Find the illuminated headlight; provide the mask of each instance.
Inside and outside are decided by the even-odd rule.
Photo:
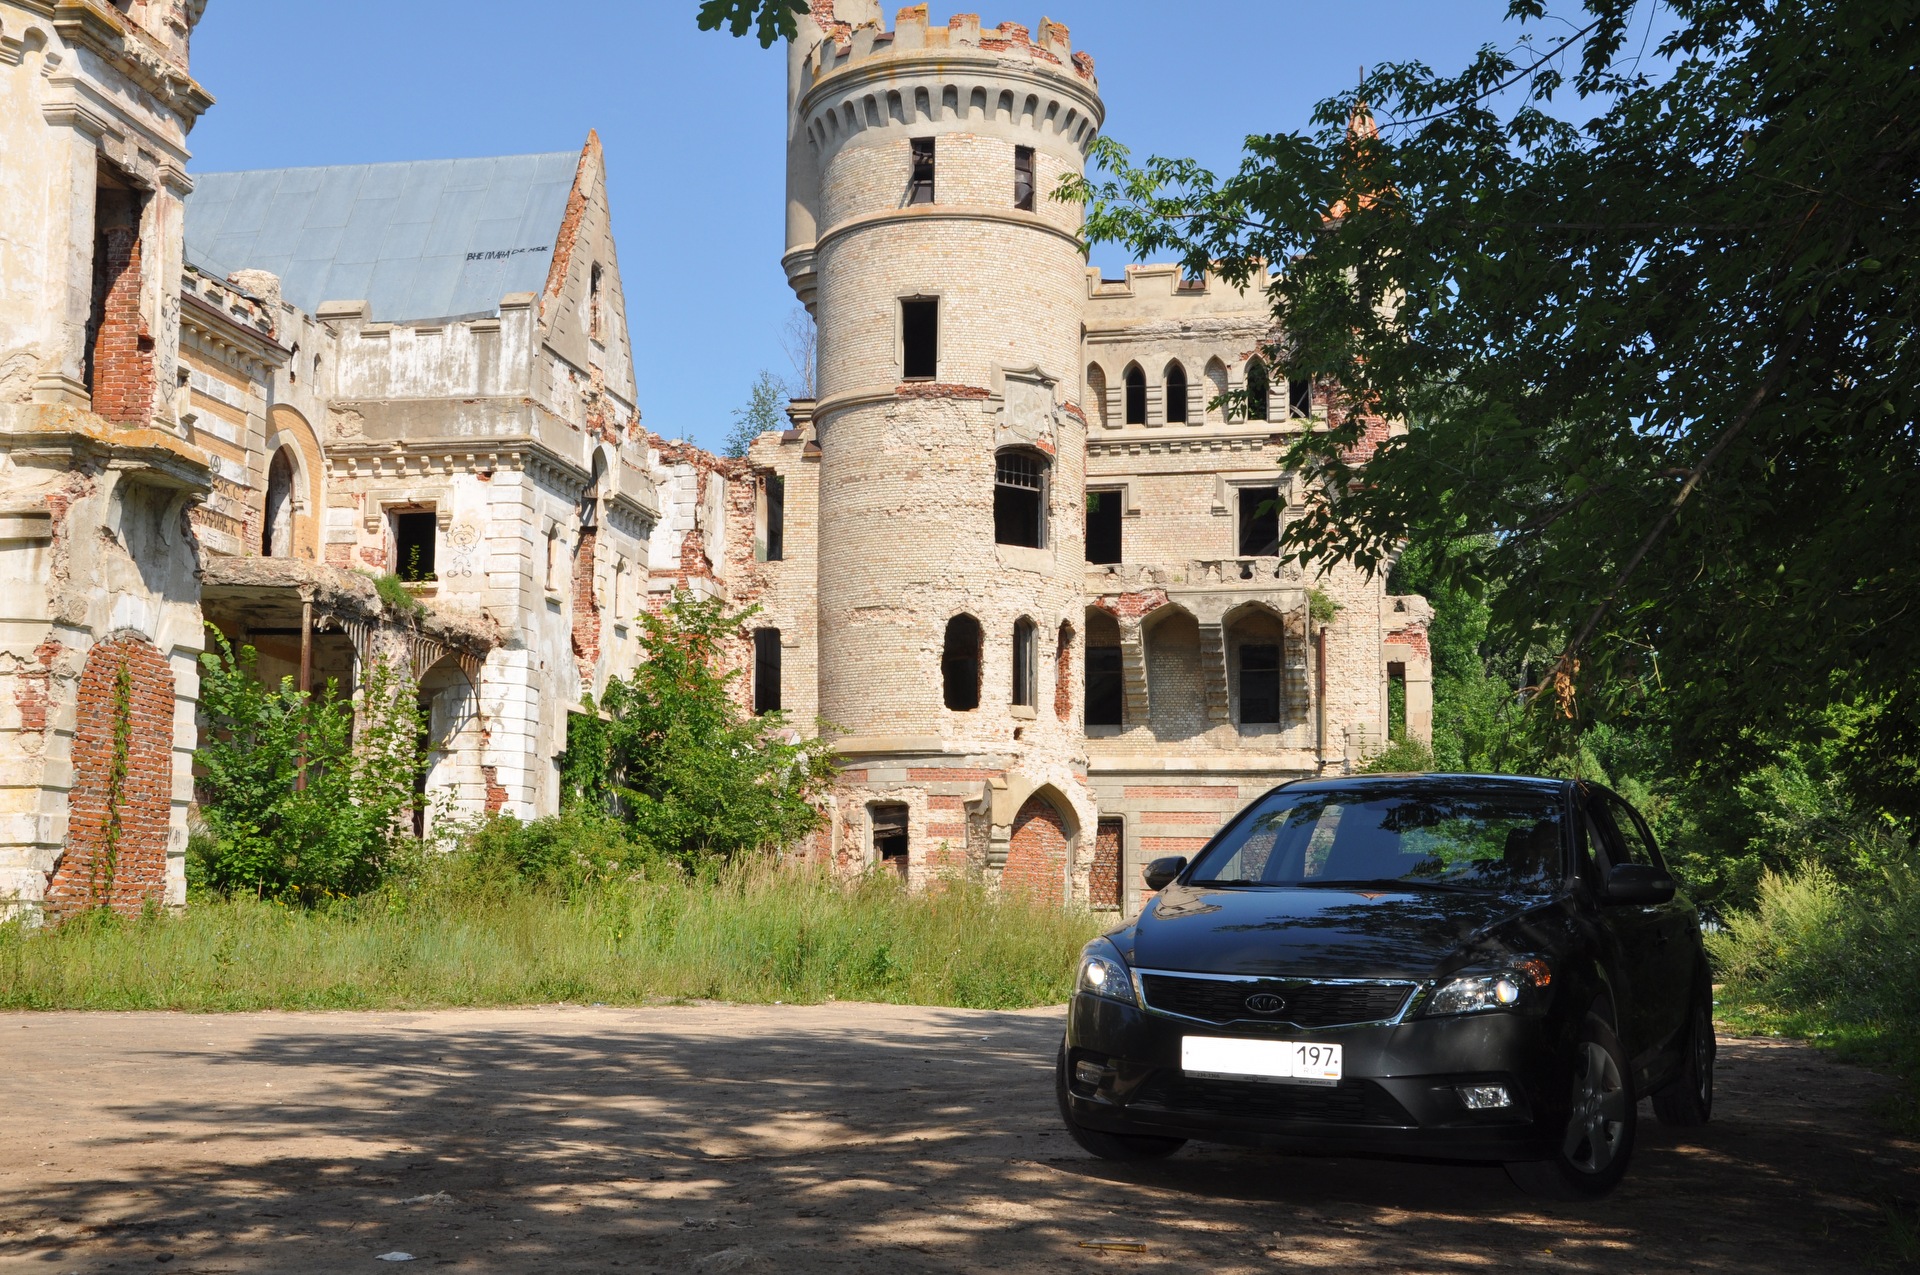
[[[1076,989],[1085,993],[1131,1004],[1137,1004],[1129,969],[1112,944],[1104,939],[1097,939],[1083,951]]]
[[[1470,1110],[1486,1110],[1507,1108],[1513,1104],[1508,1089],[1503,1085],[1470,1085],[1457,1087],[1457,1091],[1465,1107]]]
[[[1451,1015],[1532,1006],[1551,982],[1551,971],[1546,961],[1535,956],[1515,962],[1511,967],[1496,971],[1459,976],[1440,986],[1429,999],[1424,1011],[1428,1015]]]

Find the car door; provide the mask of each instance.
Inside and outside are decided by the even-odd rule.
[[[1582,868],[1597,901],[1600,923],[1610,936],[1614,962],[1615,1012],[1619,1031],[1638,1078],[1652,1061],[1651,1050],[1659,1043],[1662,1012],[1649,1002],[1659,999],[1663,964],[1657,957],[1660,917],[1656,908],[1606,902],[1605,881],[1615,866],[1633,861],[1630,849],[1620,836],[1601,790],[1584,787],[1583,816],[1580,820]]]
[[[1641,992],[1649,1019],[1650,1045],[1671,1046],[1685,1026],[1696,973],[1695,935],[1698,923],[1691,902],[1677,892],[1669,902],[1642,909],[1652,916],[1646,985]],[[1666,870],[1649,829],[1640,814],[1615,794],[1603,791],[1604,802],[1618,836],[1634,862],[1647,863]]]

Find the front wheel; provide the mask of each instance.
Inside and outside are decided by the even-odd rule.
[[[1703,977],[1690,1005],[1684,1064],[1681,1073],[1671,1082],[1652,1095],[1653,1107],[1659,1120],[1668,1126],[1695,1127],[1707,1124],[1712,1112],[1714,1088],[1714,1067],[1717,1048],[1712,1015],[1712,992],[1710,983]]]
[[[1176,1153],[1187,1141],[1183,1138],[1148,1135],[1123,1135],[1087,1128],[1075,1122],[1070,1107],[1067,1068],[1067,1050],[1063,1039],[1056,1060],[1056,1091],[1060,1113],[1069,1135],[1080,1147],[1099,1158],[1116,1161],[1140,1161],[1162,1159]]]
[[[1506,1169],[1514,1183],[1529,1194],[1551,1199],[1572,1200],[1595,1198],[1612,1190],[1624,1175],[1630,1162],[1636,1130],[1636,1108],[1626,1056],[1614,1032],[1597,1013],[1588,1014],[1571,1059],[1570,1110],[1557,1150],[1550,1160],[1507,1164]]]

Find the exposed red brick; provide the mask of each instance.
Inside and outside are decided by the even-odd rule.
[[[908,769],[909,780],[915,782],[970,781],[1000,778],[1005,772],[995,769],[952,767],[915,767]]]
[[[141,309],[142,261],[140,236],[134,227],[110,227],[102,232],[104,257],[102,267],[105,289],[102,317],[92,348],[92,410],[99,416],[125,425],[147,425],[152,418],[154,393],[153,340]]]
[[[600,608],[595,592],[594,570],[598,530],[588,529],[581,533],[576,551],[573,570],[571,644],[583,685],[592,686],[600,648]]]
[[[1239,791],[1237,786],[1198,786],[1143,786],[1125,786],[1124,794],[1125,800],[1225,800],[1239,802]]]
[[[581,153],[560,229],[555,240],[549,273],[540,303],[540,317],[544,321],[549,306],[558,299],[565,286],[580,227],[587,208],[586,181],[590,163],[597,167],[601,157],[601,144],[596,131],[591,130]]]
[[[1171,837],[1142,837],[1141,842],[1142,848],[1149,856],[1180,855],[1191,856],[1206,845],[1209,839],[1204,837],[1187,838]]]
[[[951,399],[984,400],[991,396],[991,391],[984,387],[934,382],[907,382],[896,386],[896,397],[907,399]]]
[[[93,646],[85,663],[78,692],[77,727],[72,747],[74,783],[70,792],[67,843],[46,890],[47,914],[56,919],[103,904],[125,914],[138,914],[149,901],[163,899],[171,809],[174,678],[163,652],[143,637],[128,635]],[[126,749],[117,779],[115,753],[123,730]],[[123,670],[126,684],[125,703],[119,702]]]
[[[1142,822],[1157,824],[1187,824],[1216,825],[1224,821],[1221,813],[1205,811],[1156,811],[1147,813],[1142,816]]]
[[[485,801],[485,813],[490,814],[496,813],[504,808],[509,798],[509,793],[498,781],[498,767],[493,765],[483,765],[481,769],[485,785],[486,794]]]
[[[1156,588],[1137,592],[1103,596],[1096,601],[1095,606],[1119,618],[1139,618],[1168,604],[1169,598],[1164,590]]]
[[[1063,623],[1058,631],[1056,658],[1056,677],[1054,707],[1057,719],[1061,721],[1069,721],[1073,710],[1073,680],[1072,675],[1073,653],[1073,630],[1070,624]]]
[[[44,731],[47,724],[47,711],[49,702],[52,664],[63,645],[54,639],[40,644],[35,651],[36,667],[30,667],[17,674],[14,693],[23,731]]]
[[[1001,879],[1001,892],[1022,896],[1034,902],[1058,905],[1064,901],[1068,840],[1063,820],[1050,802],[1037,794],[1027,799],[1016,815]]]
[[[1423,627],[1396,630],[1386,635],[1385,643],[1408,646],[1422,655],[1430,658],[1428,631]]]

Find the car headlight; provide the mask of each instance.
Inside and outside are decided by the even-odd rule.
[[[1137,1004],[1130,971],[1116,948],[1107,939],[1095,939],[1082,952],[1076,986],[1077,991],[1118,1001],[1131,1005]]]
[[[1423,1011],[1428,1016],[1475,1013],[1484,1011],[1535,1007],[1551,982],[1551,968],[1543,958],[1526,956],[1499,970],[1460,975],[1443,984],[1431,994]]]

